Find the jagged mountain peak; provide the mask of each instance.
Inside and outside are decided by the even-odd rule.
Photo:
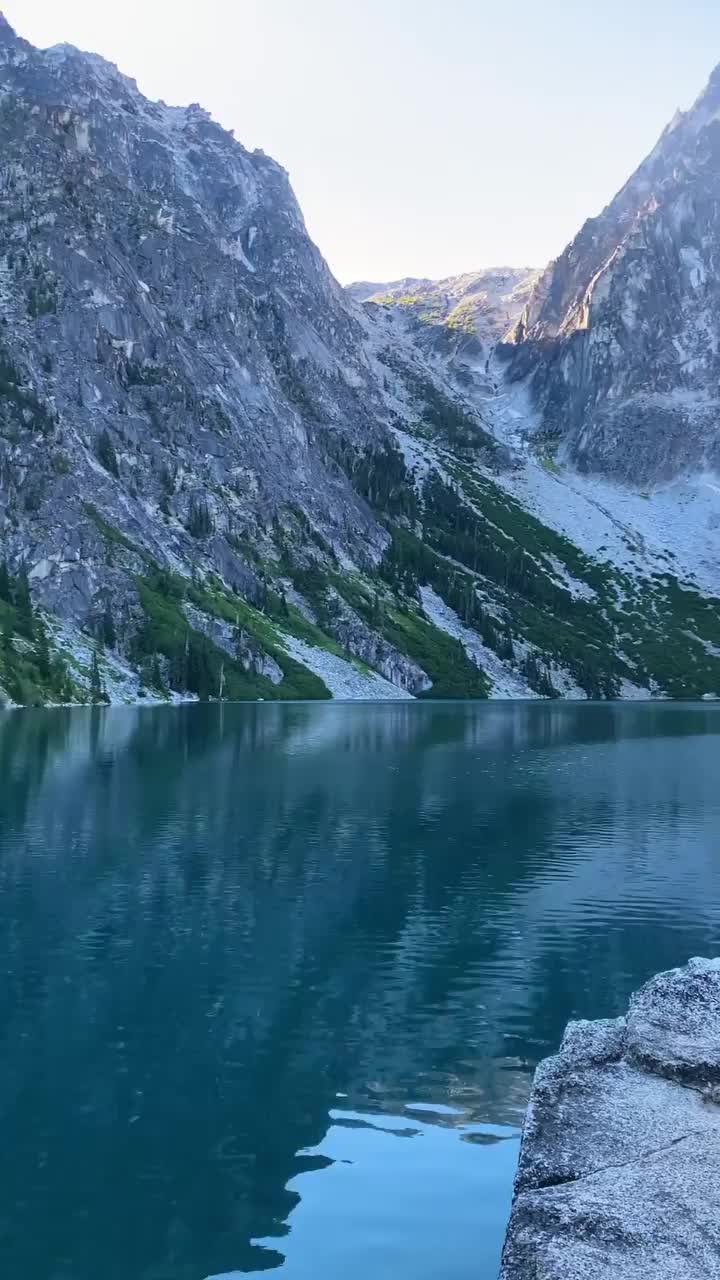
[[[688,111],[678,111],[662,133],[656,145],[600,215],[590,217],[564,252],[541,273],[518,323],[515,340],[552,337],[561,332],[583,327],[587,321],[585,290],[598,283],[598,276],[609,264],[625,237],[632,234],[642,217],[654,215],[660,202],[691,174],[720,174],[720,141],[713,135],[709,140],[704,133],[720,121],[720,68],[719,64],[713,72],[706,87]]]
[[[544,425],[576,465],[626,479],[665,480],[690,469],[720,469],[720,319],[720,71],[717,67],[695,105],[672,120],[647,158],[598,217],[589,219],[565,251],[541,275],[511,337],[510,377],[528,379]]]
[[[720,114],[720,62],[712,71],[704,88],[691,106],[686,109],[678,108],[660,136],[658,147],[675,132],[689,125],[695,133]]]
[[[720,61],[714,68],[709,76],[707,85],[700,95],[691,109],[691,113],[702,107],[707,110],[720,110]]]
[[[10,603],[21,593],[24,570],[36,601],[54,616],[56,625],[114,637],[126,662],[146,650],[156,686],[215,693],[223,662],[234,688],[270,696],[327,695],[328,687],[408,693],[428,689],[434,680],[389,631],[378,631],[349,602],[330,587],[335,573],[374,574],[391,541],[381,504],[388,493],[401,511],[417,503],[395,433],[434,413],[433,431],[461,433],[466,448],[499,459],[502,453],[484,434],[479,413],[409,344],[390,351],[390,336],[343,293],[308,234],[284,168],[259,151],[249,152],[196,104],[179,109],[147,100],[111,63],[63,44],[42,52],[29,46],[0,60],[0,196],[0,559],[18,579]],[[342,644],[314,624],[311,602],[291,592],[302,573],[323,583],[318,609]],[[27,687],[0,654],[0,695]],[[468,690],[484,691],[487,681],[463,658]],[[384,675],[359,675],[354,655]],[[262,621],[270,598],[283,623]],[[217,599],[199,584],[212,582],[225,594]]]
[[[20,39],[4,13],[0,10],[0,44],[8,45],[24,43]]]

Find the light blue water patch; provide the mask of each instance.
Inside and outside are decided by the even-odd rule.
[[[321,1144],[300,1154],[332,1162],[297,1177],[287,1187],[301,1198],[289,1221],[289,1234],[284,1240],[268,1239],[255,1243],[285,1254],[284,1274],[291,1280],[379,1280],[396,1280],[401,1273],[419,1280],[466,1280],[469,1275],[468,1238],[473,1236],[472,1274],[482,1280],[497,1276],[501,1256],[496,1222],[509,1214],[512,1175],[517,1160],[519,1129],[501,1126],[460,1122],[464,1112],[445,1104],[408,1104],[413,1116],[337,1111],[331,1113],[332,1124]],[[453,1118],[453,1125],[432,1123],[417,1117],[420,1110]]]
[[[465,1114],[464,1110],[446,1104],[420,1102],[416,1103],[405,1103],[405,1110],[422,1112],[439,1115],[460,1115]]]

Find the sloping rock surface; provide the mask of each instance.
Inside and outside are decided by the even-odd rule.
[[[713,1280],[720,1275],[720,960],[692,959],[686,967],[658,975],[632,998],[627,1016],[615,1021],[570,1023],[558,1055],[543,1062],[538,1069],[526,1121],[515,1188],[515,1197],[503,1256],[501,1280]]]

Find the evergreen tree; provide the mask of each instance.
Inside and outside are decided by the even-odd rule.
[[[542,665],[536,655],[528,655],[519,668],[530,686],[543,697],[556,698],[558,693],[552,682],[551,674],[547,666]]]
[[[90,680],[90,699],[93,704],[99,704],[107,701],[107,697],[100,673],[97,648],[93,649]]]
[[[190,640],[187,664],[187,674],[186,689],[196,693],[201,700],[207,700],[215,691],[216,682],[213,677],[213,673],[208,652],[208,648],[203,638],[193,635]]]
[[[192,498],[190,505],[186,526],[190,535],[198,539],[208,538],[214,530],[214,523],[206,501],[204,499]]]
[[[107,430],[104,428],[97,440],[95,452],[98,460],[105,470],[116,477],[119,475],[119,468],[116,454],[114,446],[110,436]]]
[[[12,601],[12,592],[10,575],[8,567],[7,560],[3,559],[0,563],[0,599],[8,603]]]
[[[35,624],[35,653],[39,674],[43,680],[48,681],[51,676],[51,658],[46,628],[42,617],[38,615]]]
[[[13,642],[13,630],[10,622],[6,621],[5,625],[2,632],[2,636],[0,644],[0,648],[2,655],[3,666],[7,669],[12,663],[15,653]]]
[[[21,633],[29,639],[33,639],[34,629],[34,621],[27,569],[24,563],[20,567],[14,586],[14,601],[17,614],[18,628]]]
[[[116,631],[112,611],[108,602],[104,610],[101,622],[101,640],[104,647],[114,649],[116,644]]]

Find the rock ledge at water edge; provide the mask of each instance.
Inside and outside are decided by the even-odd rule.
[[[720,1280],[720,960],[693,959],[683,968],[659,974],[632,997],[626,1018],[569,1024],[559,1053],[538,1066],[525,1124],[511,1216],[502,1261],[502,1280]]]

